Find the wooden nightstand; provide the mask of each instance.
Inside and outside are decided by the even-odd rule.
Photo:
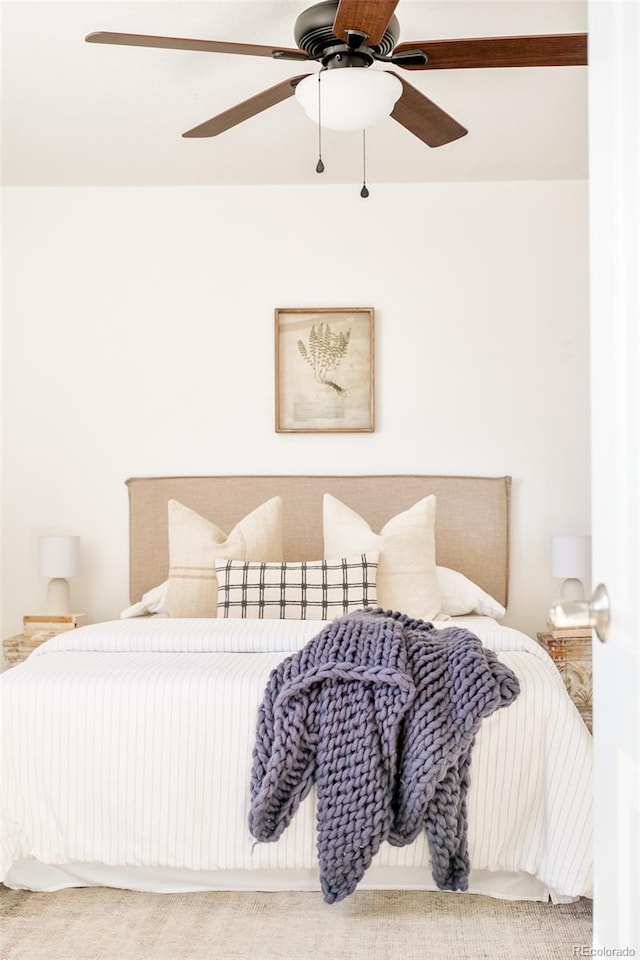
[[[3,640],[4,655],[7,667],[12,667],[21,662],[36,648],[51,637],[79,626],[85,618],[85,614],[73,614],[69,616],[28,615],[23,617],[23,633]]]
[[[586,628],[583,634],[560,636],[555,632],[537,633],[537,640],[546,649],[563,678],[566,688],[582,717],[588,729],[592,733],[592,633]],[[577,630],[571,632],[577,634]]]

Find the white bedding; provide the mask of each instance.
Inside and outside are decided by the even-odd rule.
[[[234,875],[258,890],[271,887],[267,877],[281,876],[285,886],[308,885],[316,870],[313,794],[308,797],[278,843],[256,845],[248,830],[249,778],[256,712],[270,671],[289,653],[302,647],[323,625],[317,621],[182,620],[159,618],[112,621],[71,630],[46,642],[22,664],[2,674],[3,731],[0,877],[9,885],[38,887],[34,881],[23,880],[25,863],[56,865],[76,876],[75,882],[109,882],[94,864],[113,868],[116,885],[158,890],[158,871],[189,878],[194,889],[235,886]],[[472,891],[475,877],[531,877],[536,895],[557,900],[591,895],[591,738],[548,655],[526,635],[484,617],[460,617],[453,620],[476,633],[520,678],[521,692],[515,703],[484,720],[473,751],[468,806]],[[385,886],[432,886],[427,845],[423,837],[406,848],[382,847],[365,879],[383,877]]]

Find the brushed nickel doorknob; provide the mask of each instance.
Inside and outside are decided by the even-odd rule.
[[[604,643],[608,641],[611,617],[609,596],[605,584],[599,584],[595,589],[590,600],[578,601],[558,600],[553,603],[550,610],[550,621],[556,628],[586,626],[594,629],[599,640]]]

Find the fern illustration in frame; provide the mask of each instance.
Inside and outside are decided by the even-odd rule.
[[[374,432],[374,308],[275,308],[275,428],[278,433],[301,432]]]

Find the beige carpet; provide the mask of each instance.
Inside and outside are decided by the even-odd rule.
[[[483,897],[435,893],[358,891],[341,903],[329,906],[315,893],[203,893],[159,895],[102,888],[85,888],[46,894],[0,889],[2,960],[326,960],[504,960],[565,960],[576,955],[573,946],[591,946],[591,901],[582,899],[573,904],[556,906],[536,903],[510,903]]]

